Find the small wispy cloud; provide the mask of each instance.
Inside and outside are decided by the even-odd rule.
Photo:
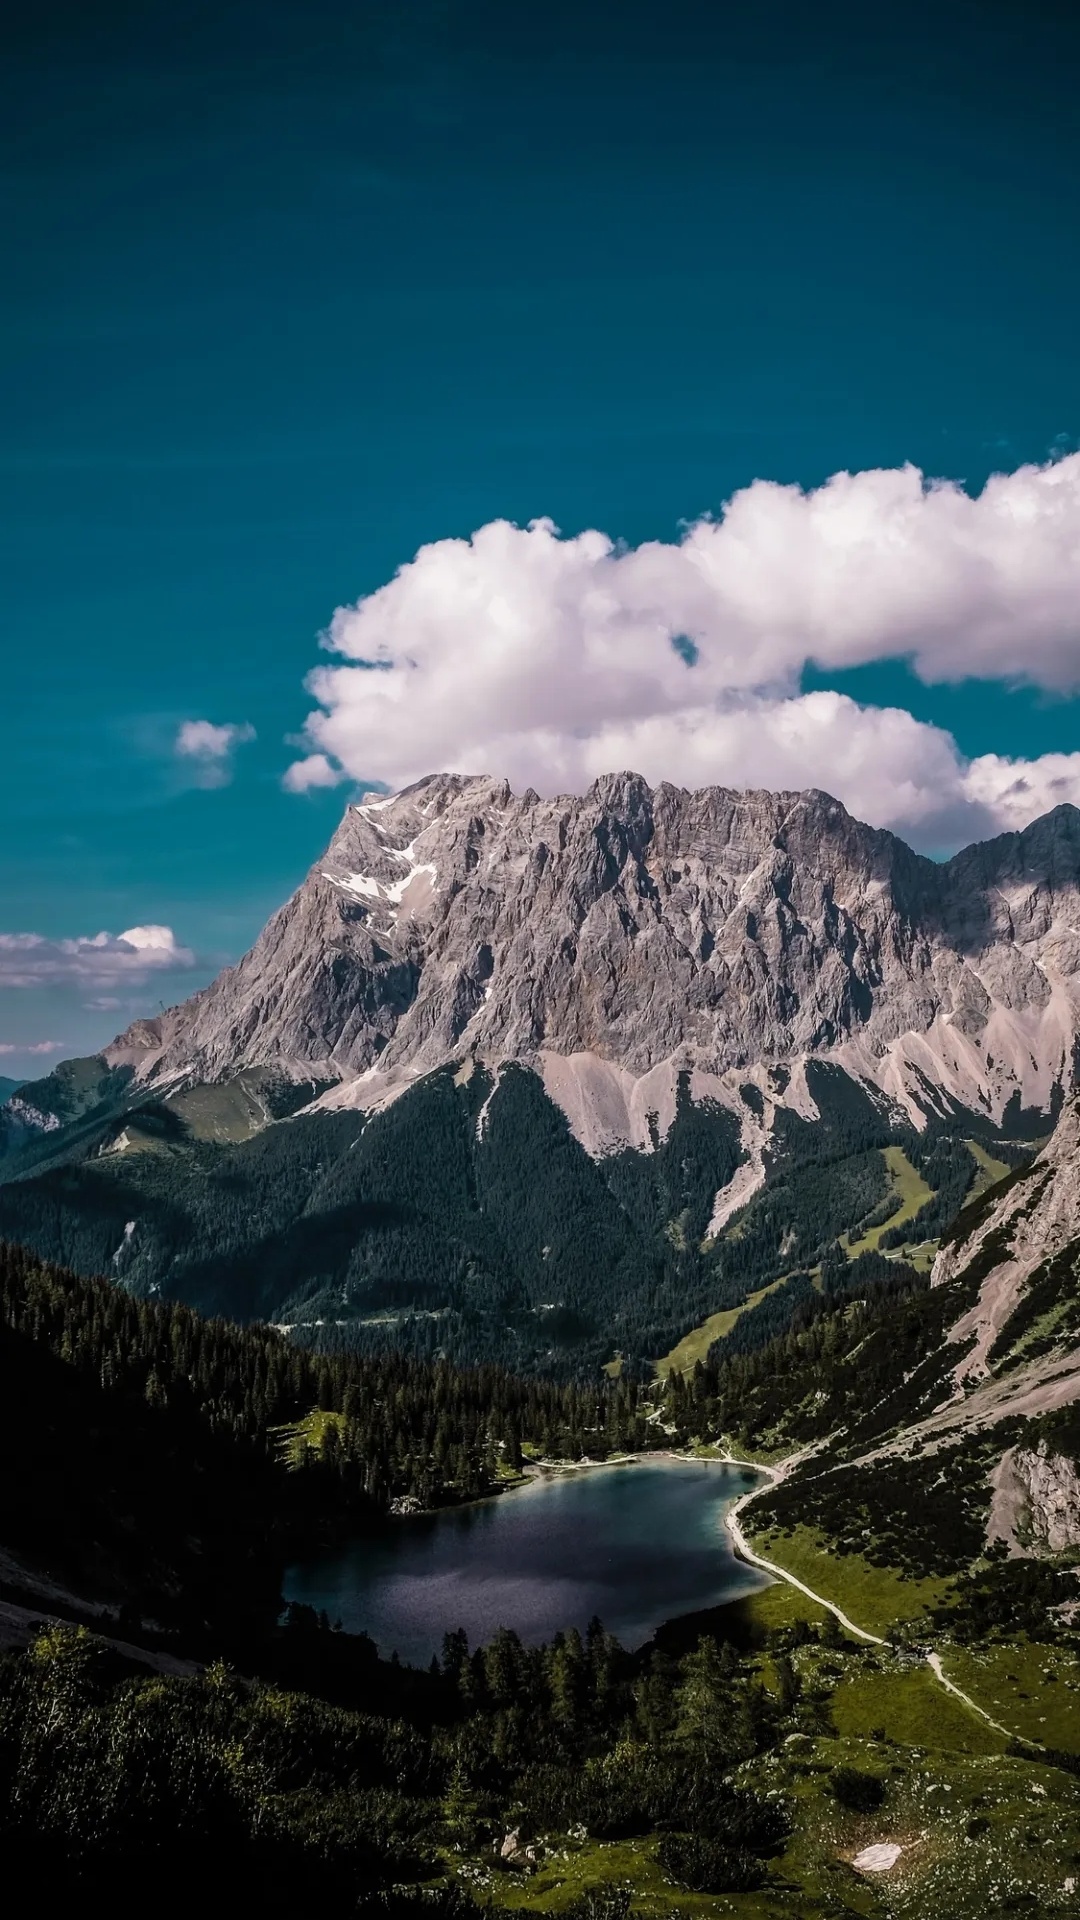
[[[29,989],[60,985],[102,990],[122,984],[139,985],[156,973],[195,966],[196,955],[178,943],[171,927],[152,924],[130,928],[116,936],[107,933],[56,940],[34,933],[0,933],[0,987]]]
[[[187,762],[198,786],[205,788],[215,788],[227,785],[232,776],[232,760],[235,749],[254,740],[256,736],[255,728],[248,723],[216,723],[203,719],[189,719],[182,723],[175,736],[174,751],[178,758]]]
[[[45,1056],[64,1051],[66,1043],[56,1040],[47,1040],[29,1044],[10,1042],[0,1042],[0,1056],[20,1055]]]
[[[282,784],[287,792],[302,793],[316,789],[334,787],[348,777],[344,769],[334,767],[324,753],[314,753],[290,765],[283,778]]]

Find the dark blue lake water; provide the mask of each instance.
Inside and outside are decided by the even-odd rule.
[[[543,1476],[525,1487],[470,1507],[390,1522],[378,1537],[360,1540],[287,1570],[285,1596],[324,1609],[349,1631],[369,1633],[385,1656],[395,1650],[405,1663],[427,1665],[448,1629],[464,1627],[473,1646],[487,1641],[499,1626],[513,1627],[527,1643],[540,1643],[571,1624],[583,1629],[596,1614],[628,1649],[641,1645],[663,1621],[734,1599],[765,1584],[761,1576],[735,1559],[722,1521],[728,1506],[759,1479],[753,1471],[721,1463],[654,1460]]]

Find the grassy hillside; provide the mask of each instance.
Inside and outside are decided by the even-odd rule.
[[[1080,1780],[1069,1753],[1048,1748],[1067,1732],[1078,1680],[1075,1648],[1065,1635],[956,1649],[948,1658],[963,1682],[1007,1715],[1003,1666],[1031,1708],[1048,1750],[1001,1733],[900,1648],[858,1645],[790,1588],[780,1608],[771,1589],[741,1604],[742,1621],[714,1615],[704,1636],[668,1633],[632,1657],[596,1627],[532,1650],[506,1632],[477,1652],[451,1631],[438,1670],[424,1677],[374,1661],[353,1668],[350,1707],[334,1705],[333,1663],[318,1664],[347,1641],[295,1610],[276,1658],[319,1676],[320,1700],[276,1679],[242,1680],[219,1663],[193,1678],[140,1678],[87,1636],[52,1627],[26,1656],[0,1658],[0,1828],[9,1865],[31,1871],[39,1898],[105,1893],[126,1913],[151,1872],[191,1898],[212,1884],[216,1899],[255,1898],[263,1912],[294,1912],[297,1901],[330,1901],[347,1911],[462,1919],[478,1910],[572,1915],[573,1920],[667,1920],[724,1913],[750,1920],[836,1920],[840,1915],[979,1920],[988,1912],[1068,1915],[1080,1836]],[[869,1848],[888,1848],[883,1874],[859,1865]],[[60,1734],[43,1757],[36,1732],[45,1722]],[[1055,1720],[1044,1709],[1053,1690],[1063,1704]],[[844,1598],[866,1597],[859,1573]]]

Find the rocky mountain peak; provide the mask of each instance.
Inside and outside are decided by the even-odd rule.
[[[111,1053],[156,1082],[227,1078],[250,1066],[271,1066],[294,1078],[337,1082],[357,1104],[384,1097],[446,1061],[582,1062],[611,1089],[690,1069],[716,1085],[761,1063],[832,1057],[920,1115],[928,1096],[999,1111],[1013,1094],[1044,1105],[1072,1050],[1080,989],[1080,814],[1063,807],[1032,828],[938,865],[854,818],[829,794],[650,787],[638,773],[606,774],[584,794],[544,798],[485,775],[434,774],[396,795],[368,794],[347,808],[328,850],[244,958],[188,1003],[123,1035]]]

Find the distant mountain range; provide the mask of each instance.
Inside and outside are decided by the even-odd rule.
[[[327,851],[243,960],[182,1006],[130,1028],[96,1059],[66,1063],[3,1107],[0,1230],[83,1270],[107,1270],[138,1291],[166,1290],[209,1310],[269,1317],[358,1341],[581,1372],[617,1358],[644,1367],[715,1314],[729,1343],[765,1338],[840,1259],[860,1285],[885,1261],[925,1266],[956,1209],[1048,1132],[1073,1081],[1080,1012],[1080,814],[1071,806],[938,865],[859,821],[824,793],[688,792],[621,773],[599,781],[584,796],[545,800],[490,779],[441,775],[349,808]]]

